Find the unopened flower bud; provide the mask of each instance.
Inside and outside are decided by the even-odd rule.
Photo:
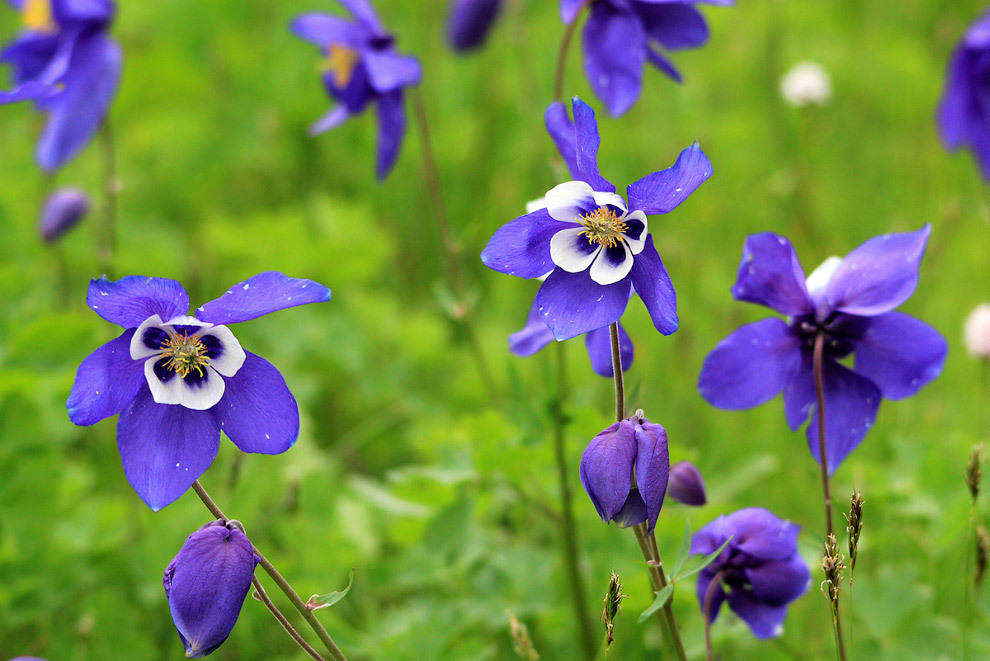
[[[459,52],[466,52],[481,46],[487,37],[501,8],[501,0],[453,0],[448,21],[448,39],[453,49]]]
[[[182,548],[165,570],[163,582],[172,617],[184,646],[187,658],[198,658],[210,654],[224,642],[233,628],[252,582],[255,567],[258,562],[250,542],[237,522],[220,519],[205,525],[188,537]]]
[[[964,328],[964,340],[968,351],[973,357],[990,360],[990,304],[984,303],[976,307],[966,320]]]
[[[707,500],[703,479],[697,467],[687,461],[681,461],[671,467],[667,489],[667,495],[683,504],[691,506],[700,506],[706,504]]]
[[[48,243],[53,243],[82,220],[89,210],[90,205],[88,197],[83,190],[72,188],[58,190],[49,195],[42,211],[39,228],[43,240]]]

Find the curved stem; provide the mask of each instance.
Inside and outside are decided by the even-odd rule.
[[[310,610],[306,608],[304,603],[291,586],[264,555],[252,544],[254,553],[259,559],[259,563],[288,598],[295,608],[304,618],[329,651],[332,658],[338,661],[346,661],[346,658],[334,642],[324,627]],[[210,512],[218,518],[228,519],[197,480],[192,485],[193,489]]]
[[[624,390],[624,380],[618,332],[618,322],[614,322],[609,328],[611,344],[614,386],[615,396],[615,409],[616,421],[621,421],[626,417],[625,413]]]
[[[271,600],[256,576],[252,576],[252,582],[258,597],[264,604],[293,640],[316,661],[326,661],[323,657],[311,647],[293,627],[288,620]]]
[[[102,272],[110,277],[113,277],[113,256],[115,251],[116,237],[116,203],[120,188],[116,172],[116,152],[113,132],[108,118],[100,131],[104,173],[104,205],[102,223],[98,245],[98,258]]]
[[[704,598],[703,611],[705,622],[705,634],[706,656],[707,661],[712,661],[714,657],[713,652],[710,635],[711,621],[711,602],[715,589],[720,586],[721,579],[724,574],[724,570],[720,570],[712,579],[709,585]]]
[[[579,7],[578,12],[573,20],[565,26],[558,53],[555,70],[555,75],[553,97],[554,101],[562,101],[564,80],[567,56],[572,38],[578,24],[580,13],[595,0],[587,0]]]
[[[824,398],[823,373],[823,354],[825,337],[823,331],[819,330],[816,336],[813,357],[813,367],[816,396],[818,440],[822,483],[826,522],[826,539],[834,533],[830,487],[826,447],[825,403]],[[832,609],[837,651],[841,660],[845,661],[846,657],[838,601]]]
[[[460,261],[460,249],[453,237],[440,181],[439,170],[433,150],[431,135],[424,102],[418,89],[414,88],[411,93],[414,119],[420,141],[424,175],[434,213],[434,218],[444,252],[447,270],[456,299],[451,314],[452,318],[463,327],[482,379],[492,399],[497,399],[498,392],[491,374],[485,354],[471,316],[471,307]]]
[[[565,439],[566,416],[564,412],[564,403],[566,399],[566,351],[563,343],[556,343],[557,392],[553,404],[554,430],[554,445],[562,505],[562,515],[559,519],[563,542],[562,550],[570,584],[574,610],[585,658],[590,661],[597,656],[597,645],[593,631],[593,626],[585,610],[586,595],[579,565],[579,547],[573,513],[571,492],[566,464]]]

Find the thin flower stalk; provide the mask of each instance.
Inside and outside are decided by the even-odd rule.
[[[331,657],[337,661],[346,661],[346,658],[314,613],[306,608],[305,604],[293,588],[256,546],[252,545],[254,553],[259,559],[258,563],[270,576],[313,630],[329,652]],[[211,513],[219,519],[229,519],[212,499],[197,479],[192,485],[193,490]]]
[[[706,661],[713,661],[714,657],[710,634],[711,624],[711,608],[713,595],[720,584],[721,579],[724,575],[724,570],[716,573],[709,586],[705,594],[703,609],[704,613],[705,631]]]
[[[103,166],[104,202],[102,217],[102,221],[98,229],[99,234],[98,249],[98,261],[104,274],[113,277],[113,260],[116,247],[116,230],[117,200],[120,190],[120,185],[117,175],[117,161],[114,134],[108,118],[103,125],[100,133],[100,137]]]
[[[634,530],[644,558],[647,563],[654,591],[662,590],[667,584],[659,551],[654,534],[649,528],[649,524],[645,522],[635,526]],[[624,383],[617,321],[610,326],[610,334],[612,345],[613,367],[613,375],[615,387],[615,401],[616,421],[621,422],[625,417]],[[688,661],[678,630],[671,605],[672,600],[668,600],[662,610],[662,619],[665,624],[670,641],[675,650],[677,658],[681,661]]]
[[[258,577],[252,576],[252,584],[255,589],[255,595],[268,609],[288,634],[310,657],[316,661],[325,661],[325,659],[313,648],[306,641],[294,628],[285,616],[272,601],[257,578]]]

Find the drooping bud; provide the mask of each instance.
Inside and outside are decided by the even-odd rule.
[[[821,589],[825,597],[830,601],[833,615],[833,622],[837,617],[839,605],[839,593],[841,585],[842,573],[845,568],[844,557],[838,551],[837,541],[834,534],[829,533],[824,545],[824,553],[821,564],[825,577],[821,585]]]
[[[979,443],[972,447],[965,474],[967,486],[970,492],[972,501],[975,503],[978,497],[982,475],[983,444]]]
[[[184,646],[187,658],[199,658],[212,653],[226,640],[236,622],[249,589],[258,559],[239,522],[219,519],[205,525],[188,537],[182,548],[165,570],[163,582],[172,617]]]
[[[990,361],[990,304],[985,303],[977,306],[966,320],[964,328],[964,340],[968,351],[973,357]]]
[[[614,521],[621,527],[629,527],[648,521],[648,532],[652,532],[666,494],[669,472],[669,456],[666,430],[660,425],[652,423],[638,411],[636,415],[616,423],[599,433],[586,448],[580,464],[580,476],[583,485],[604,522]],[[632,478],[635,473],[635,486]]]
[[[667,489],[667,495],[683,504],[691,506],[700,506],[706,504],[707,500],[703,479],[697,467],[687,461],[681,461],[671,467]]]
[[[850,510],[848,515],[846,515],[847,523],[848,545],[850,564],[850,585],[852,581],[852,575],[855,569],[856,562],[858,551],[858,544],[863,523],[862,519],[863,507],[864,502],[860,493],[855,489],[852,494]]]
[[[976,542],[976,570],[974,578],[975,587],[979,587],[986,573],[990,559],[990,537],[987,530],[984,526],[980,526],[977,531]]]
[[[68,188],[58,190],[49,195],[42,211],[39,228],[43,241],[52,244],[82,220],[88,212],[90,207],[89,199],[84,191],[74,188]]]
[[[509,619],[510,634],[514,642],[514,650],[522,661],[539,661],[540,657],[535,648],[529,635],[528,628],[512,613],[506,610],[506,614]]]
[[[474,49],[482,45],[487,37],[501,9],[501,0],[453,0],[448,21],[448,39],[453,49],[459,52],[466,52]]]
[[[604,620],[606,633],[606,652],[614,641],[614,620],[621,612],[621,599],[628,597],[622,593],[622,585],[618,574],[613,570],[610,574],[608,589],[604,599],[605,605],[600,620]]]

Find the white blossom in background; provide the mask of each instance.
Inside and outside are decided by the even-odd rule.
[[[813,104],[824,105],[831,97],[832,91],[830,79],[828,73],[820,64],[803,60],[790,69],[782,78],[780,82],[780,92],[783,98],[792,106],[801,107]]]
[[[964,339],[967,349],[972,356],[979,358],[990,359],[990,304],[984,303],[976,307],[967,319],[964,328]]]

